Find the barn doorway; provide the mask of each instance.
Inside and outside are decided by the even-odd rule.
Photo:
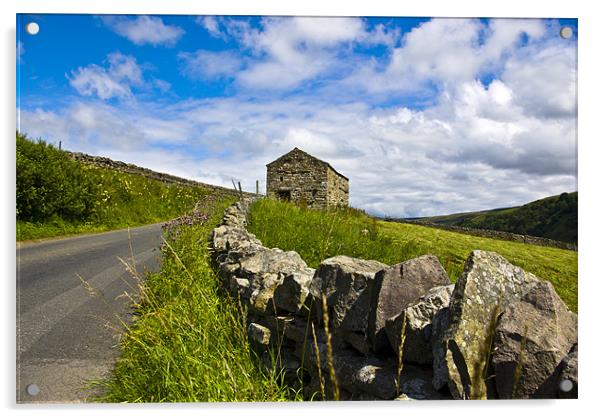
[[[276,195],[279,200],[288,201],[292,200],[291,199],[291,191],[287,190],[281,190],[276,192]]]

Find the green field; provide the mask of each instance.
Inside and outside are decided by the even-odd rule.
[[[68,154],[42,141],[33,141],[17,133],[16,160],[16,181],[17,241],[117,229],[165,221],[192,209],[196,202],[211,192],[207,188],[170,185],[138,175],[89,166],[72,160]]]
[[[572,311],[577,312],[578,303],[577,286],[577,252],[513,242],[478,237],[422,226],[378,221],[355,209],[344,209],[319,211],[301,208],[289,203],[270,200],[262,200],[254,204],[251,208],[249,230],[257,235],[265,246],[297,251],[308,264],[315,268],[325,258],[341,255],[377,260],[392,265],[428,253],[437,255],[453,282],[461,275],[464,263],[470,252],[477,249],[497,252],[514,264],[552,283],[558,293]]]
[[[577,215],[578,211],[578,192],[572,192],[548,197],[517,207],[506,208],[475,212],[470,212],[423,218],[418,219],[433,223],[458,226],[479,229],[487,229],[535,236],[573,243],[577,243],[578,237]]]

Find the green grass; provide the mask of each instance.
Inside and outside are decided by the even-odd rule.
[[[34,142],[17,133],[17,241],[91,232],[98,232],[165,221],[192,209],[195,203],[211,192],[206,187],[170,185],[138,175],[89,166],[72,160],[67,154],[42,141]]]
[[[454,283],[461,274],[465,261],[471,251],[477,249],[497,252],[514,264],[553,284],[557,292],[572,311],[577,312],[577,252],[513,242],[478,237],[422,226],[378,221],[362,212],[351,208],[323,211],[319,211],[301,208],[289,203],[265,199],[254,204],[251,208],[249,230],[255,234],[265,246],[297,251],[310,266],[316,268],[323,259],[337,255],[343,255],[376,260],[392,265],[427,253],[436,254]]]
[[[192,402],[215,401],[283,401],[301,398],[282,384],[278,376],[259,370],[247,341],[244,313],[236,302],[220,291],[220,283],[210,264],[207,242],[211,229],[217,225],[225,207],[233,201],[228,199],[218,202],[206,223],[180,227],[177,240],[167,239],[170,245],[163,248],[163,259],[161,271],[148,277],[143,283],[143,297],[137,312],[141,315],[121,342],[122,355],[116,366],[112,377],[100,384],[106,393],[99,400],[106,402]]]

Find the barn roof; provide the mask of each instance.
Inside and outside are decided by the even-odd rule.
[[[319,163],[327,166],[338,175],[341,177],[346,178],[344,179],[349,180],[348,178],[339,172],[331,166],[328,162],[321,160],[302,150],[296,147],[294,149],[283,155],[277,159],[265,165],[268,167],[278,162],[282,159],[293,153],[300,153],[304,155],[309,157]]]

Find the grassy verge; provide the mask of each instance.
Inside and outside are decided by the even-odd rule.
[[[138,175],[124,173],[90,166],[74,161],[64,152],[42,141],[35,142],[17,133],[17,241],[90,232],[98,232],[159,222],[173,218],[192,209],[195,203],[211,192],[202,187],[170,185]]]
[[[454,283],[460,275],[465,261],[471,251],[477,249],[497,252],[514,264],[552,283],[560,296],[572,311],[577,312],[577,252],[473,236],[421,226],[377,221],[361,212],[351,208],[325,211],[318,211],[300,208],[289,203],[270,200],[263,200],[254,204],[251,208],[249,230],[257,235],[265,246],[297,251],[310,266],[317,267],[323,259],[337,255],[345,255],[376,260],[389,264],[395,264],[428,253],[437,255]]]
[[[141,281],[141,301],[138,307],[139,318],[121,341],[122,356],[117,363],[112,377],[100,384],[105,393],[99,400],[107,402],[192,402],[215,401],[282,401],[301,398],[281,384],[279,377],[262,371],[257,367],[247,341],[244,313],[236,302],[220,291],[220,283],[210,264],[207,242],[211,229],[217,225],[226,206],[232,203],[231,199],[222,199],[206,210],[204,215],[191,217],[202,222],[191,225],[183,225],[169,228],[170,237],[163,249],[162,271],[148,276],[146,281]]]
[[[83,219],[66,219],[58,214],[54,214],[40,221],[24,220],[17,220],[17,241],[52,237],[92,232],[99,232],[160,222],[174,218],[181,214],[191,210],[196,202],[208,195],[210,191],[202,187],[190,187],[165,184],[159,181],[148,179],[137,175],[117,172],[101,168],[85,167],[89,175],[96,178],[100,189],[99,196],[93,198],[93,211]]]

